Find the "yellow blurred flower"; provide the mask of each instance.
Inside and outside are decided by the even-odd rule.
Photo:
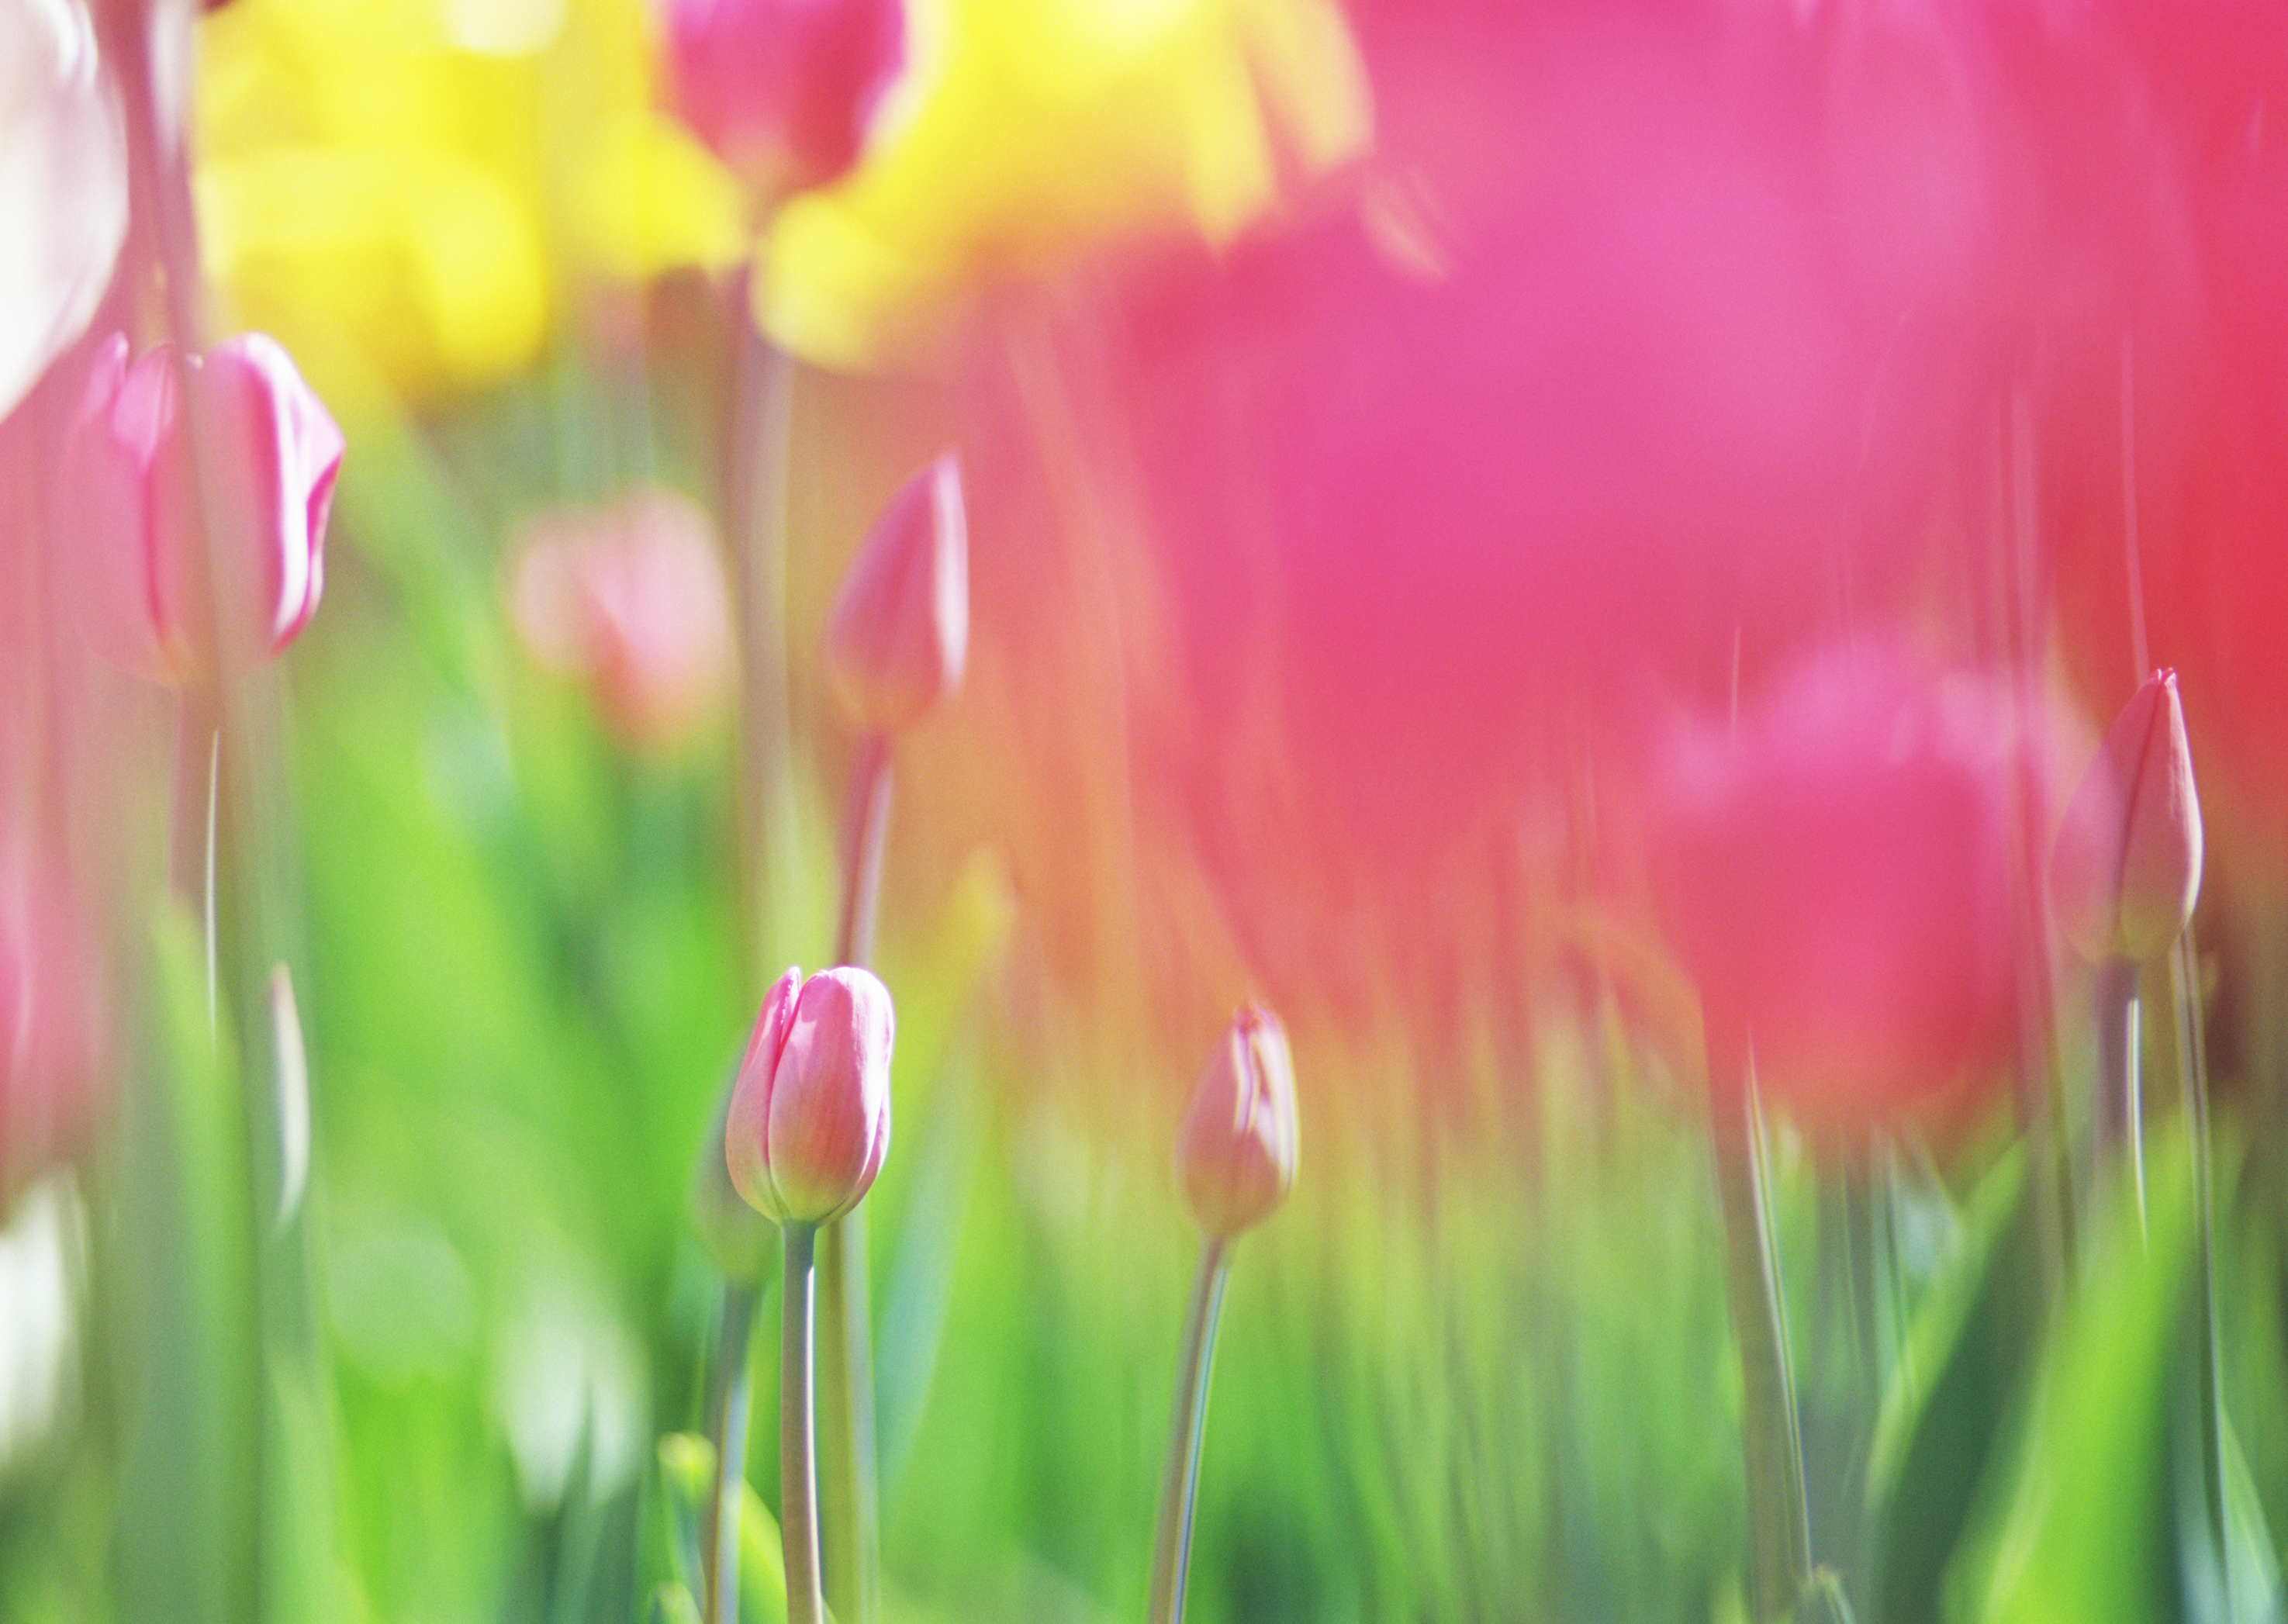
[[[1215,245],[1228,242],[1276,201],[1283,177],[1318,175],[1363,151],[1371,116],[1362,67],[1333,0],[910,0],[910,75],[886,109],[870,153],[841,185],[789,202],[767,229],[755,285],[756,318],[775,338],[809,360],[853,369],[876,367],[930,330],[963,294],[982,283],[1050,273],[1103,241],[1161,231],[1196,231]]]
[[[566,286],[586,275],[637,280],[677,265],[726,265],[744,251],[745,204],[728,175],[655,106],[640,0],[239,0],[203,23],[197,108],[198,194],[206,258],[232,324],[274,332],[343,410],[390,393],[419,398],[509,376],[535,359]]]

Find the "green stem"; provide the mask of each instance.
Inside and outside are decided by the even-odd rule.
[[[1801,1446],[1783,1302],[1779,1295],[1758,1106],[1742,1060],[1728,1077],[1717,1077],[1712,1109],[1712,1142],[1726,1239],[1728,1295],[1743,1368],[1743,1444],[1751,1528],[1755,1619],[1764,1624],[1786,1617],[1810,1579],[1809,1529]]]
[[[2102,1202],[2115,1157],[2124,1145],[2126,1149],[2139,1233],[2146,1232],[2146,1207],[2142,1151],[2140,1060],[2140,1004],[2137,965],[2116,957],[2098,967],[2093,989],[2098,1068],[2093,1134],[2093,1199]]]
[[[707,1519],[708,1542],[703,1552],[705,1624],[737,1624],[738,1539],[744,1479],[750,1392],[749,1349],[759,1293],[753,1282],[730,1281],[724,1287],[715,1362],[710,1374],[709,1422],[715,1449],[715,1476],[711,1489]]]
[[[813,1324],[816,1224],[791,1220],[783,1226],[783,1327],[781,1379],[781,1517],[789,1624],[822,1624],[825,1612],[820,1576],[813,1391]]]
[[[1204,1241],[1182,1343],[1157,1518],[1151,1573],[1148,1624],[1180,1624],[1183,1613],[1200,1456],[1215,1336],[1227,1271],[1224,1240],[1210,1237]]]
[[[798,877],[790,859],[792,806],[788,767],[790,724],[784,628],[786,486],[793,376],[790,360],[756,331],[750,312],[747,273],[731,289],[728,321],[733,372],[721,483],[723,532],[735,560],[741,665],[739,810],[744,940],[752,984],[767,986],[774,963],[764,931],[775,901],[783,919]]]
[[[821,1448],[822,1542],[827,1599],[837,1618],[851,1624],[877,1624],[879,1612],[878,1496],[871,1352],[866,1215],[863,1204],[844,1217],[822,1227],[817,1259],[821,1353],[817,1374]],[[891,800],[892,777],[888,739],[871,731],[860,738],[842,835],[844,883],[835,963],[863,966],[870,961]]]
[[[2213,1162],[2205,1067],[2205,1045],[2200,1018],[2197,955],[2189,926],[2169,955],[2170,989],[2180,1071],[2191,1132],[2200,1293],[2197,1378],[2200,1420],[2204,1493],[2213,1548],[2221,1555],[2228,1616],[2239,1617],[2232,1587],[2237,1566],[2230,1560],[2222,1462],[2223,1417],[2213,1202]]]

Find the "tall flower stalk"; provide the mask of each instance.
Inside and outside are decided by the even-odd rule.
[[[1297,1117],[1291,1058],[1283,1026],[1271,1012],[1251,1004],[1240,1010],[1206,1066],[1180,1130],[1175,1157],[1178,1184],[1204,1241],[1179,1354],[1176,1385],[1156,1526],[1147,1617],[1150,1624],[1178,1624],[1182,1620],[1209,1385],[1232,1240],[1270,1216],[1291,1188],[1297,1161]]]

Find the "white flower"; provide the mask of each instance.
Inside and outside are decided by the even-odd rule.
[[[99,69],[92,28],[80,0],[0,0],[0,220],[7,223],[0,232],[0,416],[12,411],[57,355],[83,331],[107,285],[124,234],[128,207],[124,134],[115,99]]]

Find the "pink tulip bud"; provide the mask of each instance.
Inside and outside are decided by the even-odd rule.
[[[96,1114],[104,1047],[103,1000],[97,960],[68,887],[57,873],[0,848],[0,1212],[20,1180],[76,1147]]]
[[[2203,828],[2176,674],[2165,669],[2150,675],[2120,713],[2070,802],[2052,848],[2052,903],[2062,932],[2077,951],[2094,963],[2115,958],[2140,963],[2157,957],[2171,947],[2189,921],[2199,887],[2203,859]]]
[[[663,44],[671,100],[679,115],[725,162],[766,198],[829,183],[857,162],[875,109],[904,63],[904,17],[900,0],[665,0]]]
[[[890,1070],[894,1024],[891,996],[878,978],[862,968],[842,967],[805,979],[798,970],[790,970],[768,994],[751,1034],[735,1087],[724,1137],[731,1182],[749,1203],[777,1222],[829,1223],[852,1210],[870,1187],[886,1156],[890,1133]]]
[[[965,661],[968,621],[966,526],[959,463],[947,453],[909,482],[886,509],[846,574],[826,629],[826,661],[830,681],[842,705],[862,727],[887,734],[901,730],[959,686]]]
[[[339,429],[278,344],[263,335],[247,333],[181,365],[164,345],[130,364],[126,338],[115,335],[100,348],[72,439],[73,471],[89,537],[89,562],[81,584],[91,633],[107,659],[131,672],[172,686],[206,679],[215,670],[208,624],[255,654],[275,655],[306,625],[322,591],[324,535],[345,442]],[[213,476],[214,581],[234,594],[208,614],[211,565],[197,543],[198,502],[184,417],[186,406],[198,416]]]
[[[538,515],[522,528],[508,589],[514,622],[533,657],[553,673],[585,682],[608,725],[622,741],[639,749],[666,749],[682,741],[721,709],[730,692],[735,661],[728,595],[711,522],[694,503],[669,490],[640,488],[597,510],[564,509]]]
[[[1210,1238],[1229,1239],[1259,1224],[1278,1206],[1292,1186],[1297,1163],[1297,1113],[1291,1054],[1283,1026],[1271,1012],[1251,1004],[1239,1011],[1203,1073],[1179,1136],[1175,1168],[1184,1197],[1197,1226]]]

